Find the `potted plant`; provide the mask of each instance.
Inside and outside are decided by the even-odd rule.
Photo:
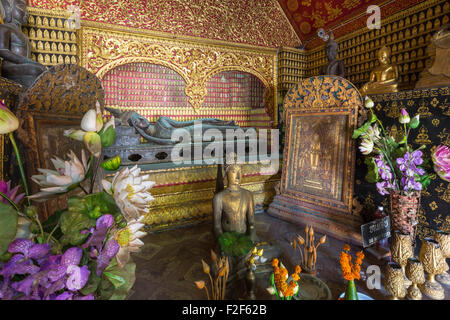
[[[407,111],[402,109],[398,120],[403,129],[398,137],[393,137],[387,133],[382,123],[375,114],[373,110],[374,102],[366,96],[365,101],[365,106],[368,110],[368,119],[363,125],[354,130],[352,138],[361,138],[359,149],[366,157],[365,162],[369,170],[365,179],[369,182],[376,183],[377,190],[382,195],[389,195],[391,227],[395,230],[399,230],[414,237],[417,214],[420,202],[420,192],[430,184],[430,177],[425,171],[426,162],[423,157],[424,144],[415,150],[407,143],[410,131],[417,128],[420,122],[418,114],[411,119]]]

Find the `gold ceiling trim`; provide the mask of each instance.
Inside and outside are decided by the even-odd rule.
[[[266,98],[269,113],[276,124],[276,106],[275,96],[277,73],[277,61],[276,50],[252,50],[222,45],[207,45],[203,43],[183,41],[165,38],[145,36],[141,34],[111,31],[106,29],[90,28],[83,26],[80,31],[80,55],[81,65],[101,78],[109,71],[121,64],[153,61],[164,65],[177,71],[186,81],[186,93],[192,106],[196,112],[200,109],[207,94],[206,85],[211,76],[226,70],[236,70],[251,73],[260,79],[268,90]]]

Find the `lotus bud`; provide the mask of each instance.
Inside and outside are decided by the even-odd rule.
[[[207,263],[203,261],[203,258],[202,261],[203,271],[205,274],[209,274],[210,272],[210,268]]]
[[[268,287],[270,288],[266,288],[267,292],[272,295],[275,295],[276,291],[273,287]]]
[[[211,250],[211,258],[214,263],[217,261],[217,256],[213,250]]]
[[[402,108],[400,113],[399,122],[402,124],[406,124],[410,122],[410,117],[407,111],[405,110],[407,109]]]
[[[292,237],[291,245],[293,246],[294,250],[296,249],[297,245],[295,238],[295,236]]]
[[[420,114],[418,114],[412,118],[409,124],[409,125],[412,129],[416,129],[419,126],[420,122]]]
[[[261,250],[258,250],[257,254],[259,255],[257,256],[262,256],[263,254],[263,249],[259,249]]]
[[[257,253],[257,247],[254,247],[251,252],[252,254],[256,255]]]
[[[251,264],[254,264],[255,262],[255,258],[253,256],[249,259],[249,263]]]
[[[326,235],[325,235],[321,237],[319,241],[320,244],[324,244],[326,241]]]
[[[309,230],[309,236],[313,237],[312,236],[314,235],[314,231],[312,227],[312,225]]]
[[[200,289],[200,290],[204,288],[205,287],[205,283],[202,279],[202,281],[195,281],[195,283],[198,289]]]
[[[297,238],[300,245],[303,245],[305,242],[305,240],[299,235],[297,235]]]
[[[374,107],[374,103],[372,99],[367,96],[365,96],[365,107],[369,109],[373,108]]]
[[[0,134],[7,134],[16,130],[18,130],[17,129],[19,125],[19,121],[17,117],[0,101]]]

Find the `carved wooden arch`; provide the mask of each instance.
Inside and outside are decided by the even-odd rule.
[[[274,112],[273,107],[274,103],[273,98],[274,100],[274,89],[273,84],[269,83],[264,77],[263,75],[255,70],[235,65],[237,66],[230,66],[220,67],[213,70],[207,74],[204,83],[206,89],[206,83],[214,76],[222,72],[231,71],[239,71],[248,73],[258,78],[263,84],[267,91],[265,98],[264,96],[265,102],[265,109],[273,119]]]

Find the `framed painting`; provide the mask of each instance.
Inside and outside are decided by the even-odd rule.
[[[312,225],[319,230],[332,234],[338,237],[360,239],[359,229],[361,218],[352,214],[352,207],[355,159],[355,142],[351,137],[357,122],[358,109],[362,106],[362,99],[357,89],[345,79],[335,76],[318,76],[304,80],[290,89],[284,99],[284,118],[286,126],[286,135],[283,153],[283,170],[279,190],[268,210],[269,214],[295,222]]]

